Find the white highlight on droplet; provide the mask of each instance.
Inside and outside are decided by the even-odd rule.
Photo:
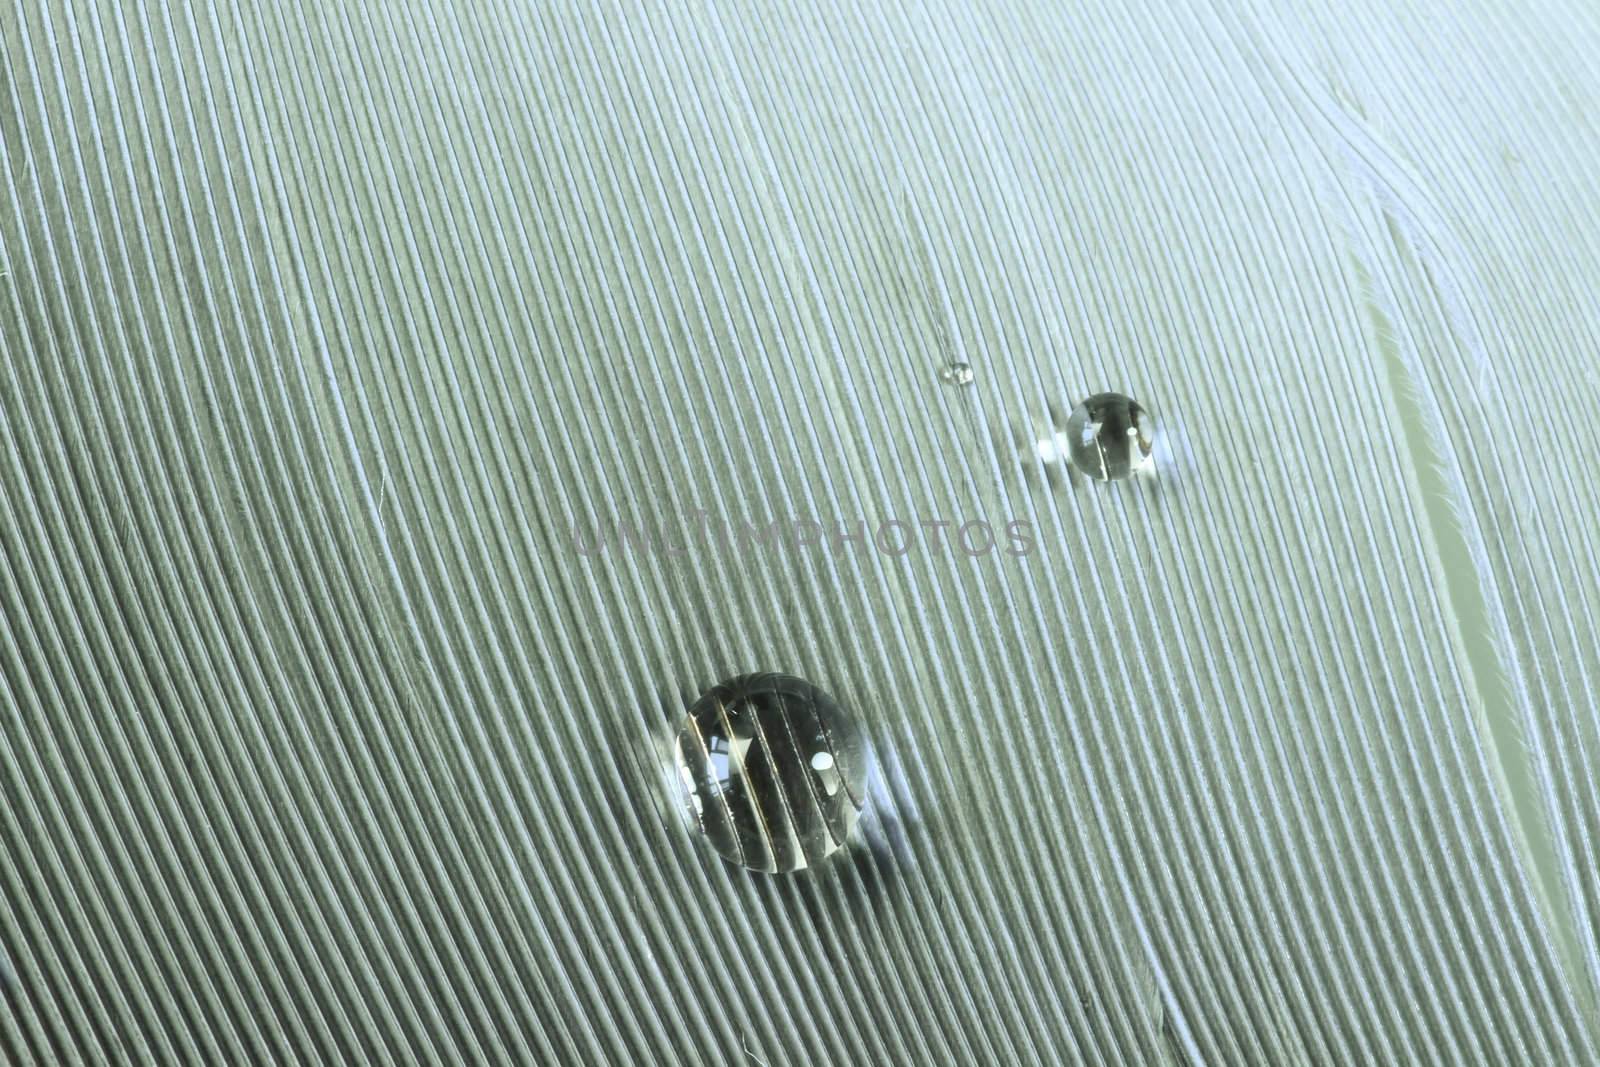
[[[834,765],[834,759],[830,752],[823,751],[813,755],[810,761],[810,766],[815,770],[820,772],[832,769]]]

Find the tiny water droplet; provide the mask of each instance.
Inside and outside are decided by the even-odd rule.
[[[961,386],[971,385],[975,378],[975,373],[970,364],[963,362],[956,362],[945,365],[939,372],[939,378],[943,383]]]
[[[858,727],[830,696],[803,679],[774,672],[739,676],[712,686],[691,706],[676,743],[675,757],[691,814],[711,845],[728,861],[757,871],[792,872],[820,861],[842,847],[865,801],[868,754],[865,740]]]
[[[1065,436],[1074,466],[1090,478],[1107,481],[1127,478],[1149,466],[1152,461],[1154,424],[1148,413],[1133,399],[1123,394],[1108,392],[1089,397],[1074,409],[1068,420]]]

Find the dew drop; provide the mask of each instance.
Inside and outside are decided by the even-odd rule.
[[[970,364],[963,362],[955,362],[946,365],[939,370],[939,377],[942,382],[953,385],[962,386],[970,385],[975,379],[975,373]]]
[[[1152,463],[1154,425],[1151,417],[1135,400],[1123,394],[1107,392],[1091,396],[1075,408],[1068,419],[1065,437],[1073,465],[1082,473],[1093,479],[1107,481],[1127,478],[1147,468]]]
[[[857,726],[831,697],[805,680],[790,675],[763,673],[735,677],[713,686],[694,703],[677,738],[675,755],[688,809],[709,842],[726,860],[757,871],[780,872],[797,870],[820,861],[843,846],[865,800],[868,756],[866,743]]]

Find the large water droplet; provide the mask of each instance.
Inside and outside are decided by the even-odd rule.
[[[798,677],[764,672],[729,679],[709,689],[692,705],[676,743],[676,763],[692,815],[710,843],[727,861],[766,872],[792,871],[822,860],[843,846],[865,800],[868,753],[864,738],[852,720],[826,693]]]
[[[1137,402],[1123,394],[1107,392],[1094,395],[1078,405],[1068,419],[1066,434],[1072,462],[1078,470],[1094,480],[1108,481],[1126,478],[1150,466],[1153,455],[1153,420]]]

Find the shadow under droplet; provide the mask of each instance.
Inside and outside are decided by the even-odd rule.
[[[999,469],[1013,471],[1022,484],[1032,490],[1043,489],[1053,493],[1079,489],[1082,478],[1072,465],[1067,435],[1068,417],[1055,402],[1047,399],[1044,404],[1046,416],[1030,413],[1019,420],[1008,422],[1006,435],[996,434],[995,446],[1001,460]]]
[[[869,777],[867,803],[847,846],[824,863],[786,879],[779,897],[795,919],[802,916],[814,925],[858,922],[864,911],[880,922],[892,923],[912,917],[907,911],[926,850],[917,844],[940,832],[936,821],[925,818],[910,792],[894,748],[876,738],[872,745],[873,767]]]

